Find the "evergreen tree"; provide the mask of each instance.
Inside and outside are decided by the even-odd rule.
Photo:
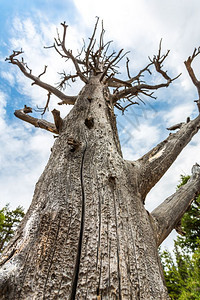
[[[1,253],[13,235],[16,228],[20,222],[24,215],[24,209],[20,206],[13,210],[10,210],[9,205],[8,203],[4,208],[0,210],[0,253]]]
[[[200,195],[192,203],[190,208],[184,215],[181,221],[181,225],[184,235],[182,236],[178,236],[174,243],[173,256],[168,250],[164,250],[161,254],[161,259],[163,267],[166,284],[171,299],[186,300],[186,299],[199,300],[200,298],[200,238],[199,240],[200,232],[199,226],[200,224],[200,213],[199,209],[200,201]],[[191,176],[181,176],[181,183],[177,186],[178,188],[183,185],[186,184],[190,177]]]

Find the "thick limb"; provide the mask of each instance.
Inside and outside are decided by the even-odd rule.
[[[173,195],[169,197],[152,212],[151,215],[153,218],[156,225],[157,245],[159,246],[177,225],[181,219],[183,215],[188,209],[192,201],[199,195],[200,191],[200,169],[196,164],[192,169],[192,175],[188,183],[178,189]]]
[[[167,139],[166,139],[155,147],[150,151],[138,160],[137,163],[139,163],[140,169],[139,181],[140,183],[139,190],[142,195],[142,199],[144,200],[147,194],[151,189],[160,179],[169,168],[183,149],[189,143],[192,138],[198,131],[200,127],[200,114],[198,117],[193,120],[186,123],[182,124],[181,128],[176,132],[169,135]]]
[[[36,127],[38,127],[44,129],[53,133],[58,134],[59,132],[57,126],[52,123],[47,121],[43,119],[42,119],[35,118],[27,114],[32,112],[32,109],[30,107],[26,107],[25,105],[24,109],[17,110],[16,109],[14,113],[16,117],[33,125]]]

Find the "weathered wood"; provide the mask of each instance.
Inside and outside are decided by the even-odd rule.
[[[65,46],[67,25],[63,23],[63,37],[58,36],[53,47],[62,57],[71,59],[76,69],[76,74],[64,75],[59,88],[63,88],[68,80],[80,77],[86,84],[77,97],[67,96],[57,89],[41,81],[40,77],[46,72],[46,65],[43,73],[35,77],[22,59],[21,63],[16,57],[23,51],[14,51],[7,60],[11,63],[17,65],[24,75],[34,81],[33,83],[49,91],[44,113],[47,108],[52,93],[62,100],[61,104],[74,104],[73,110],[62,120],[57,110],[53,111],[55,124],[29,116],[32,109],[26,106],[21,110],[16,110],[14,115],[33,125],[58,134],[47,165],[36,186],[32,202],[30,207],[14,236],[0,258],[0,300],[55,299],[120,299],[141,299],[164,300],[169,299],[163,278],[163,274],[157,250],[158,246],[177,225],[193,199],[200,191],[200,174],[198,166],[194,166],[191,180],[165,201],[150,214],[144,207],[144,201],[147,194],[168,169],[182,150],[200,128],[200,116],[180,126],[180,130],[170,136],[137,161],[127,161],[123,159],[118,136],[114,111],[114,105],[123,111],[127,106],[138,103],[130,99],[141,94],[154,98],[151,91],[167,86],[174,80],[162,68],[163,61],[168,56],[169,50],[165,55],[161,55],[161,43],[158,53],[144,69],[131,78],[127,62],[128,81],[124,81],[116,78],[115,65],[120,61],[122,50],[117,54],[106,55],[110,43],[104,44],[103,39],[104,30],[102,25],[98,50],[93,50],[96,42],[95,35],[99,18],[95,27],[87,49],[83,48],[86,56],[81,60],[81,55],[75,56]],[[153,65],[165,81],[157,85],[150,85],[141,81],[141,76]],[[191,70],[191,63],[199,50],[186,63],[190,76],[198,89],[199,83]],[[129,104],[124,107],[116,102],[122,98],[128,99]],[[116,86],[111,96],[108,86]]]
[[[8,261],[3,261],[0,279],[1,295],[5,295],[6,299],[76,299],[95,299],[99,296],[103,299],[167,299],[167,293],[163,281],[156,245],[156,237],[148,214],[143,205],[138,191],[137,172],[137,166],[135,170],[135,176],[129,177],[129,164],[122,158],[117,137],[113,130],[113,121],[111,109],[103,95],[104,85],[94,82],[85,86],[74,107],[67,117],[63,121],[63,125],[60,135],[55,142],[50,159],[36,186],[35,192],[31,206],[15,236],[4,253],[2,260],[9,256]],[[80,146],[73,151],[66,141],[70,138],[80,142]],[[86,127],[84,120],[92,117],[95,125],[91,128]]]
[[[165,239],[169,234],[179,223],[184,213],[184,212],[188,210],[193,200],[197,198],[200,193],[200,170],[199,166],[193,166],[194,171],[192,171],[192,175],[188,183],[178,189],[174,194],[169,197],[153,211],[151,215],[155,220],[157,236],[157,245],[159,246]],[[182,199],[182,201],[179,200]]]
[[[200,127],[200,114],[194,119],[187,123],[183,123],[180,129],[176,132],[169,135],[165,140],[160,143],[141,158],[137,162],[139,166],[138,175],[140,183],[140,191],[142,195],[143,201],[144,201],[147,194],[151,189],[162,177],[176,159],[180,153],[191,140],[193,136],[197,133]]]
[[[29,115],[30,114],[27,114],[32,112],[32,110],[29,106],[27,110],[26,104],[25,107],[23,109],[17,110],[14,113],[16,117],[20,119],[33,125],[33,126],[41,128],[51,132],[57,134],[59,133],[58,128],[52,123],[45,120],[36,118]]]

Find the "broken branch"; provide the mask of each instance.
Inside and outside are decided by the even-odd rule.
[[[57,134],[59,133],[55,125],[54,124],[47,121],[43,119],[41,119],[35,118],[29,115],[28,114],[28,113],[32,113],[32,108],[28,107],[27,108],[26,104],[24,108],[19,110],[15,110],[14,115],[18,118],[31,124],[36,127],[38,127],[44,129],[53,133]]]
[[[63,125],[63,120],[60,116],[60,111],[59,111],[55,109],[51,111],[53,112],[52,113],[54,118],[54,122],[58,132],[59,134],[61,130]]]

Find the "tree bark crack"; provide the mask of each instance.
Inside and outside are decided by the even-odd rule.
[[[117,262],[118,276],[118,280],[119,296],[119,300],[123,299],[122,298],[121,291],[121,280],[120,263],[120,259],[119,255],[120,251],[119,239],[118,228],[117,216],[116,203],[115,193],[113,189],[114,208],[115,218],[116,229],[117,245]]]
[[[74,273],[72,283],[71,294],[69,299],[71,300],[75,300],[76,292],[78,281],[79,272],[80,264],[81,253],[82,247],[83,232],[84,226],[85,208],[85,194],[83,174],[84,164],[84,160],[87,147],[87,143],[86,141],[86,145],[83,151],[81,163],[80,172],[81,189],[82,195],[82,207],[81,218],[80,231],[78,244],[76,260],[75,265]]]

